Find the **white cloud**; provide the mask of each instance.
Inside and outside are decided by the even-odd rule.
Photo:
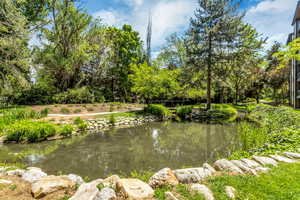
[[[288,34],[293,30],[291,25],[295,10],[297,2],[296,0],[264,0],[255,6],[249,9],[246,15],[246,21],[254,26],[258,31],[264,35],[264,37],[269,37],[267,47],[269,47],[273,42],[277,41],[282,43],[286,42]]]
[[[104,22],[110,25],[114,25],[119,27],[125,23],[132,25],[140,34],[142,39],[145,41],[148,22],[149,11],[151,10],[152,15],[153,27],[152,43],[153,49],[157,49],[165,42],[165,38],[169,35],[174,32],[178,32],[183,31],[188,27],[189,23],[189,19],[193,14],[197,4],[197,0],[117,0],[127,3],[127,5],[131,6],[133,11],[125,14],[123,10],[100,10],[92,15],[102,18]]]

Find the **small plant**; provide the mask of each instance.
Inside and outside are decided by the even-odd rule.
[[[114,110],[114,105],[110,104],[109,107],[109,112],[113,112]]]
[[[78,128],[82,130],[85,130],[88,126],[86,122],[79,117],[78,117],[72,122],[76,125],[77,125]]]
[[[116,121],[116,120],[114,115],[110,115],[109,122],[113,125],[115,125]]]
[[[90,107],[89,108],[88,106],[87,111],[92,112],[90,111],[94,111],[94,108]]]
[[[57,131],[59,135],[61,135],[66,136],[72,134],[73,130],[74,130],[72,125],[68,124],[66,125],[64,125],[58,128],[58,131]]]
[[[72,112],[75,113],[80,113],[81,111],[81,109],[76,109]]]
[[[40,113],[42,117],[47,117],[47,116],[49,112],[49,108],[44,108],[46,109],[43,109]]]
[[[152,104],[148,105],[148,106],[144,108],[144,112],[147,113],[160,117],[165,118],[171,117],[172,114],[171,114],[170,110],[162,105],[158,104]]]
[[[70,112],[71,111],[67,108],[61,108],[60,112],[64,114],[69,114]]]
[[[188,115],[189,115],[191,114],[193,110],[193,106],[180,106],[176,108],[176,114],[182,119],[186,119]]]

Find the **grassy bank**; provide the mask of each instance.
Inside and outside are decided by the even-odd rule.
[[[269,173],[263,174],[259,176],[245,175],[234,176],[226,175],[217,177],[213,177],[206,180],[203,184],[207,185],[212,191],[216,200],[229,200],[224,190],[225,186],[230,186],[234,187],[237,191],[236,199],[261,200],[300,200],[300,164],[280,164],[280,166],[273,168]],[[167,191],[171,191],[181,196],[181,199],[192,200],[204,200],[204,197],[198,194],[191,194],[188,189],[188,185],[179,185],[173,189],[166,187],[159,189],[155,190],[155,196],[160,200],[166,200],[164,193]]]
[[[230,157],[233,158],[248,157],[252,155],[260,155],[271,154],[276,152],[289,151],[295,151],[300,145],[300,114],[296,112],[291,108],[285,107],[276,107],[265,105],[258,105],[246,116],[252,123],[246,122],[241,122],[238,128],[239,141],[242,143],[242,150],[237,151]]]

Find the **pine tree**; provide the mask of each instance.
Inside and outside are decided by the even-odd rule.
[[[242,16],[237,14],[237,4],[232,0],[198,0],[199,8],[196,10],[195,15],[190,21],[191,25],[187,33],[187,38],[186,45],[189,62],[197,71],[206,71],[207,83],[207,109],[211,109],[211,92],[213,77],[213,73],[217,71],[226,57],[226,53],[230,51],[235,47],[234,40],[238,33],[238,26],[241,22]]]

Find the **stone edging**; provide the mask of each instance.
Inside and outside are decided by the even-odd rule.
[[[31,184],[31,192],[33,197],[37,198],[45,196],[55,191],[71,189],[76,183],[79,187],[70,200],[94,199],[101,200],[128,199],[135,200],[154,199],[154,190],[165,185],[174,186],[181,184],[188,184],[190,191],[202,194],[206,200],[214,200],[214,196],[211,190],[206,186],[200,183],[205,179],[221,173],[229,173],[233,175],[244,174],[249,174],[257,176],[260,173],[266,173],[270,171],[269,165],[276,167],[280,162],[289,163],[299,163],[300,153],[284,152],[284,156],[280,155],[259,156],[255,156],[251,159],[232,160],[222,159],[216,161],[212,166],[206,163],[202,167],[194,168],[172,170],[168,168],[164,168],[153,175],[147,184],[137,179],[127,179],[114,175],[105,179],[98,179],[86,184],[81,177],[73,174],[62,176],[49,176],[38,168],[30,167],[25,170],[20,169],[9,171],[0,167],[0,176],[17,176]],[[227,196],[231,199],[235,198],[236,191],[232,186],[227,186],[223,189]],[[168,200],[179,200],[180,198],[170,192],[165,193]],[[11,180],[0,179],[0,184],[12,184]]]

